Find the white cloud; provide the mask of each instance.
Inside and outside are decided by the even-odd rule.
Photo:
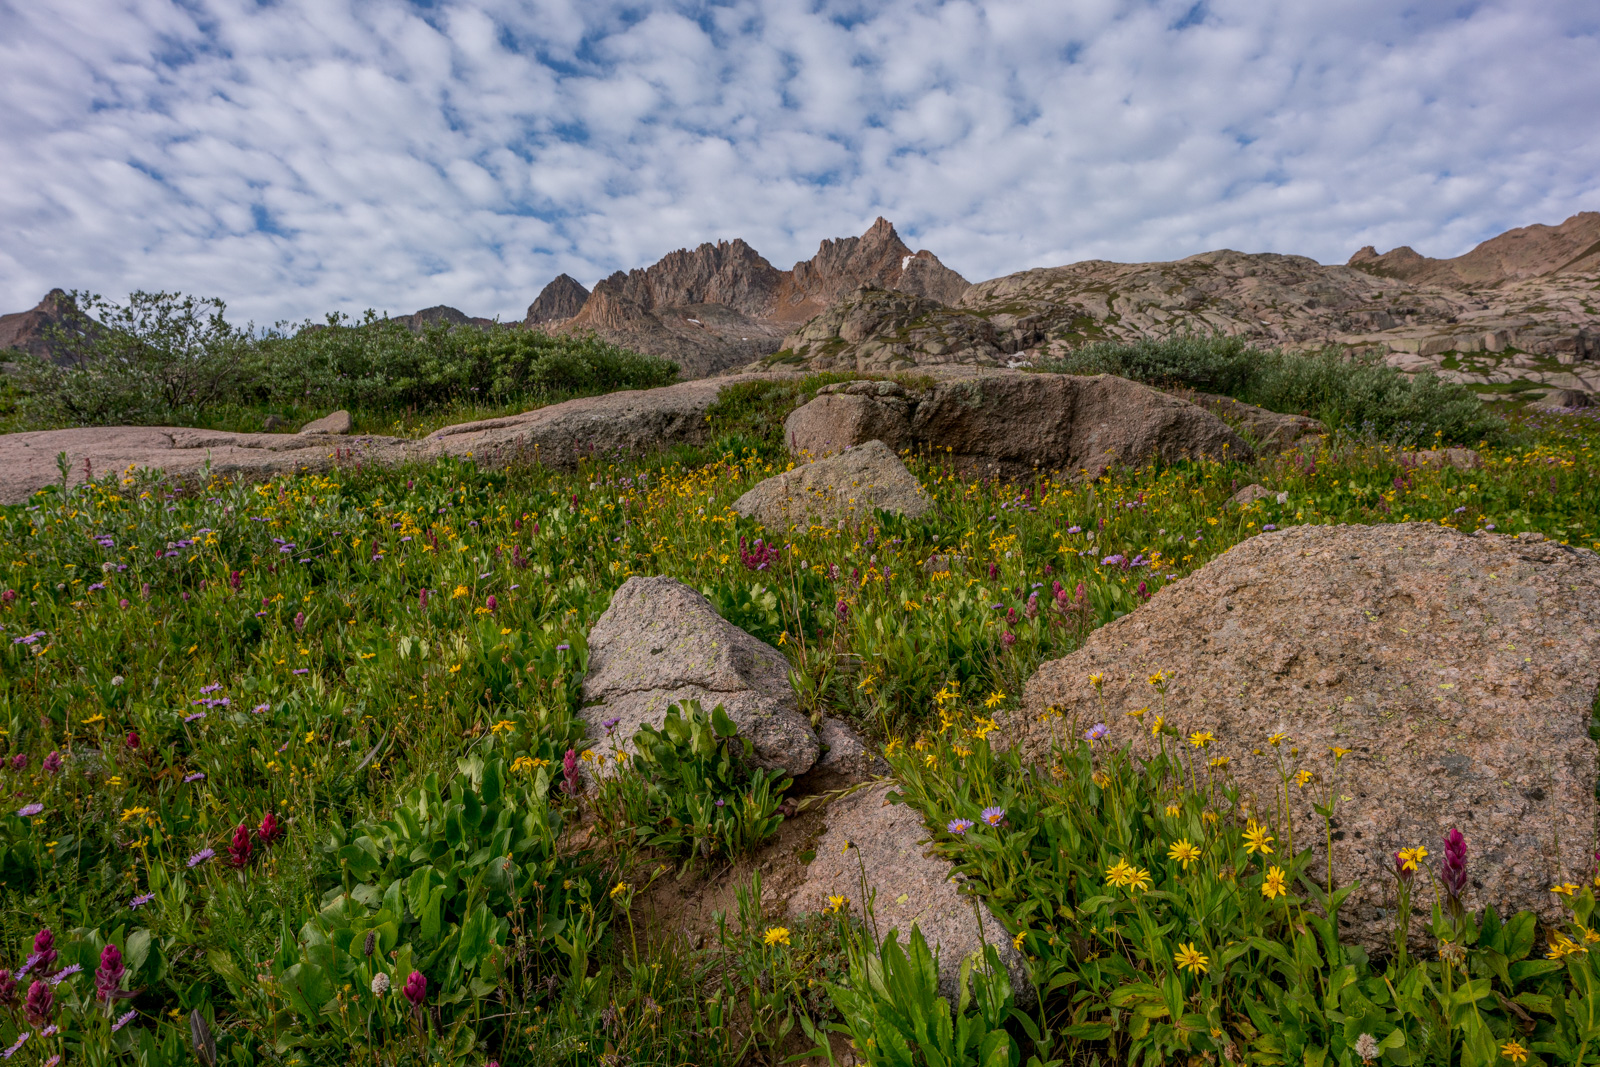
[[[812,253],[821,238],[857,233],[880,212],[971,278],[1085,258],[1168,259],[1218,247],[1297,252],[1336,262],[1364,243],[1451,256],[1506,228],[1600,207],[1600,15],[1589,0],[1272,5],[1245,0],[990,0],[736,0],[642,4],[605,0],[447,0],[422,8],[397,0],[0,0],[0,145],[0,310],[25,308],[53,284],[117,294],[142,286],[220,294],[241,317],[264,321],[372,306],[400,313],[437,302],[516,319],[544,282],[563,270],[586,282],[700,241],[743,236],[781,267]]]

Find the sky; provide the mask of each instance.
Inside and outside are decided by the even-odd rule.
[[[0,0],[0,312],[25,309],[55,286],[119,297],[140,288],[222,297],[234,319],[268,323],[372,308],[397,314],[444,302],[473,314],[518,319],[544,284],[563,271],[585,284],[703,241],[742,237],[781,269],[814,253],[820,239],[861,233],[878,214],[971,280],[1091,258],[1161,261],[1223,247],[1342,261],[1364,244],[1450,257],[1505,229],[1600,209],[1600,4],[1590,0],[1455,2],[1388,0],[638,0]]]

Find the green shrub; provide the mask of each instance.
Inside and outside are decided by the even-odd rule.
[[[141,290],[120,305],[90,294],[72,295],[105,329],[57,335],[58,363],[25,356],[18,360],[19,423],[32,426],[214,422],[230,409],[296,411],[344,408],[372,415],[437,411],[455,406],[545,402],[565,397],[668,384],[677,376],[677,365],[587,336],[553,336],[515,326],[457,326],[436,322],[417,331],[369,312],[358,322],[333,313],[324,324],[305,323],[261,332],[228,324],[223,301]]]
[[[752,766],[753,742],[741,736],[720,703],[708,715],[695,700],[671,707],[659,729],[645,723],[633,738],[635,752],[627,758],[616,752],[619,768],[602,782],[599,805],[615,830],[631,834],[637,842],[678,857],[738,857],[774,833],[784,817],[777,812],[783,791],[791,783],[779,772]]]
[[[1276,411],[1307,413],[1336,428],[1403,443],[1429,440],[1439,435],[1449,442],[1472,443],[1485,439],[1500,441],[1507,433],[1503,420],[1488,412],[1470,390],[1427,373],[1408,377],[1373,357],[1349,355],[1337,347],[1306,355],[1259,348],[1240,338],[1215,335],[1086,344],[1040,366],[1044,371],[1074,374],[1107,373],[1163,387],[1181,387],[1224,395]]]

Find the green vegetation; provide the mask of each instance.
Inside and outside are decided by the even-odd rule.
[[[249,431],[260,431],[265,416],[274,413],[293,427],[336,408],[349,409],[363,431],[417,432],[445,422],[521,410],[575,396],[667,384],[678,371],[669,361],[619,348],[592,337],[557,337],[512,326],[452,326],[437,321],[416,330],[370,312],[359,322],[331,314],[325,324],[307,323],[260,332],[228,324],[221,301],[177,294],[136,292],[123,305],[76,293],[80,307],[106,328],[57,338],[65,353],[63,366],[32,358],[21,359],[5,430],[83,425],[172,424]]]
[[[1076,649],[1085,635],[1269,524],[1412,521],[1544,535],[1600,548],[1600,427],[1592,418],[1546,417],[1481,450],[1482,469],[1404,468],[1394,447],[1341,433],[1290,457],[1120,470],[1093,484],[968,482],[931,459],[910,461],[938,506],[925,520],[874,519],[783,536],[757,560],[739,542],[772,535],[731,512],[732,500],[782,467],[781,418],[831,376],[733,389],[711,414],[720,444],[561,472],[458,463],[283,475],[266,484],[179,485],[136,474],[45,492],[0,514],[0,742],[9,801],[0,823],[0,1050],[23,1039],[19,1062],[290,1064],[774,1064],[817,1045],[814,1064],[853,1041],[872,1065],[1222,1062],[1360,1064],[1370,1033],[1382,1064],[1489,1064],[1513,1041],[1546,1063],[1594,1062],[1599,1004],[1587,934],[1575,926],[1534,932],[1524,918],[1444,914],[1426,953],[1368,960],[1330,934],[1328,887],[1275,823],[1281,896],[1219,769],[1197,766],[1173,738],[1167,761],[1142,765],[1075,739],[1057,750],[1048,781],[989,751],[982,723],[1012,708],[1038,664]],[[765,906],[756,872],[806,816],[790,782],[753,769],[715,709],[683,708],[617,760],[616,738],[588,736],[580,714],[589,629],[631,574],[669,574],[702,591],[724,616],[782,649],[804,712],[842,716],[891,751],[902,793],[1024,947],[1038,998],[1022,1009],[994,961],[972,961],[956,1002],[940,1006],[927,951],[910,929],[891,943],[838,908],[780,918]],[[728,912],[690,941],[675,924],[674,894],[741,862]],[[1256,480],[1288,494],[1238,509],[1225,500]],[[1590,888],[1574,885],[1572,919],[1589,926]],[[1200,852],[1189,867],[1169,856],[1180,837]],[[1432,904],[1421,874],[1416,907]]]
[[[1372,358],[1350,356],[1337,347],[1319,353],[1301,354],[1258,348],[1243,339],[1217,336],[1084,344],[1041,366],[1045,371],[1076,374],[1108,373],[1163,387],[1183,387],[1220,394],[1276,411],[1305,413],[1332,427],[1397,443],[1414,443],[1440,436],[1449,443],[1474,444],[1480,440],[1505,441],[1506,425],[1500,417],[1487,411],[1469,389],[1423,373],[1410,378]]]

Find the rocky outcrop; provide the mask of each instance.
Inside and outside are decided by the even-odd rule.
[[[826,811],[826,829],[818,841],[803,883],[787,904],[791,918],[822,911],[834,896],[846,898],[848,911],[882,939],[895,929],[903,946],[908,943],[913,924],[938,956],[940,994],[952,1004],[958,1003],[960,971],[964,960],[992,944],[1011,977],[1019,1002],[1026,1003],[1033,996],[1026,965],[1005,929],[978,896],[964,892],[951,862],[930,850],[930,835],[919,813],[906,804],[890,802],[891,783],[863,788],[830,803]]]
[[[347,410],[340,409],[304,425],[297,431],[301,434],[347,435],[353,430],[353,418]]]
[[[860,522],[869,519],[876,510],[917,518],[933,510],[932,501],[892,449],[879,440],[870,440],[841,453],[802,464],[758,483],[731,505],[737,513],[775,530],[843,520]]]
[[[590,291],[568,275],[563,273],[547,284],[527,310],[524,322],[525,327],[546,323],[563,321],[576,315],[590,296]]]
[[[80,356],[74,343],[76,339],[92,338],[104,330],[100,324],[83,313],[69,294],[57,287],[45,295],[36,306],[26,311],[0,315],[0,360],[7,359],[7,350],[15,350],[58,364],[75,362]]]
[[[1588,733],[1600,675],[1600,557],[1525,534],[1515,539],[1415,523],[1380,526],[1303,526],[1254,537],[1159,592],[1144,606],[1092,633],[1079,652],[1044,665],[1025,687],[1025,707],[1002,726],[1028,759],[1043,760],[1058,712],[1066,729],[1106,721],[1112,741],[1149,754],[1151,733],[1128,713],[1154,703],[1148,676],[1168,671],[1165,720],[1182,735],[1207,730],[1217,737],[1206,757],[1227,757],[1243,803],[1268,821],[1284,789],[1275,755],[1315,775],[1314,786],[1287,789],[1298,844],[1322,850],[1322,820],[1311,808],[1331,789],[1340,794],[1332,830],[1336,882],[1362,883],[1340,915],[1348,936],[1380,948],[1393,931],[1393,852],[1420,844],[1437,853],[1439,837],[1454,826],[1466,835],[1470,850],[1468,906],[1494,905],[1503,916],[1528,907],[1554,922],[1560,909],[1548,886],[1587,877],[1595,842],[1597,750]],[[1265,740],[1280,731],[1290,739],[1274,749]],[[1089,675],[1103,675],[1102,693],[1089,687]],[[1350,750],[1336,769],[1330,749]]]
[[[1600,212],[1581,212],[1556,226],[1535,225],[1513,229],[1480,243],[1468,253],[1449,259],[1430,259],[1405,246],[1380,255],[1371,245],[1363,248],[1352,256],[1346,265],[1375,275],[1413,283],[1461,288],[1496,287],[1512,282],[1553,274],[1600,271]]]
[[[855,289],[848,297],[822,313],[785,338],[773,362],[804,362],[811,370],[895,371],[936,364],[1000,365],[1005,354],[999,334],[988,321],[917,295],[868,286]]]
[[[789,663],[779,651],[721,618],[702,595],[672,578],[634,576],[614,592],[610,605],[596,622],[588,638],[589,670],[583,685],[584,715],[593,737],[612,736],[625,751],[642,723],[660,726],[672,704],[697,700],[706,712],[720,704],[742,734],[753,743],[756,763],[794,776],[804,773],[816,762],[820,746],[808,719],[801,713],[788,679]]]
[[[924,392],[882,396],[869,392],[823,395],[794,411],[784,425],[791,450],[820,454],[865,443],[854,436],[869,429],[881,431],[876,437],[897,447],[924,450],[949,462],[965,474],[1015,477],[1047,471],[1082,472],[1095,477],[1110,465],[1135,465],[1154,458],[1167,462],[1203,458],[1252,458],[1251,448],[1215,415],[1182,399],[1128,380],[1106,375],[1086,377],[1002,370],[937,384]]]
[[[614,274],[599,283],[580,308],[564,321],[530,317],[528,324],[568,332],[591,331],[613,343],[675,360],[688,378],[708,376],[771,354],[794,324],[807,320],[859,286],[869,284],[937,301],[957,299],[968,283],[926,250],[913,253],[886,220],[880,218],[860,237],[821,242],[817,256],[780,271],[741,239],[674,251],[650,267]]]

